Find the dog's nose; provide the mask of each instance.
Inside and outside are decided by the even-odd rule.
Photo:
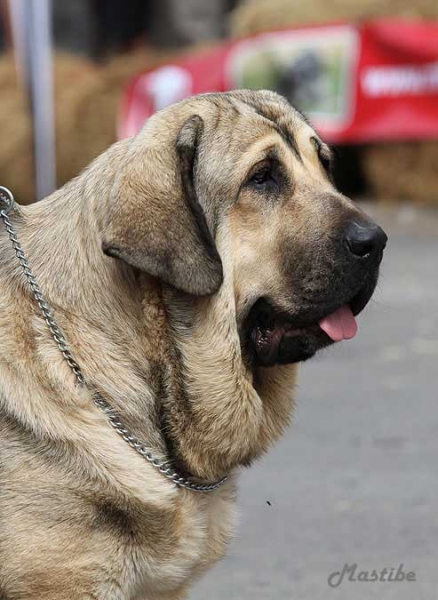
[[[348,249],[357,259],[365,259],[375,257],[381,255],[386,245],[388,239],[386,234],[380,226],[373,224],[362,225],[355,221],[350,221],[345,231],[345,242]]]

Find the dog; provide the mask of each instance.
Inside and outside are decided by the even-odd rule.
[[[284,98],[271,91],[240,91],[191,97],[154,114],[136,137],[116,143],[75,179],[40,203],[18,208],[9,215],[31,267],[87,384],[80,386],[47,328],[0,218],[0,599],[182,600],[191,583],[223,555],[233,530],[237,470],[252,463],[280,436],[290,419],[298,364],[329,344],[355,336],[356,318],[374,293],[387,236],[357,205],[336,191],[330,178],[331,152],[309,124]],[[134,437],[150,449],[157,463],[171,464],[181,480],[218,485],[210,492],[198,492],[175,484],[116,433],[92,399],[96,389]]]

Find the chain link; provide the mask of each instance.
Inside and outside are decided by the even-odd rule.
[[[0,216],[3,221],[17,258],[42,315],[54,340],[80,386],[88,386],[80,367],[73,357],[66,340],[55,319],[51,308],[45,299],[28,263],[16,233],[8,216],[14,209],[14,197],[11,191],[4,187],[0,186]],[[196,492],[211,492],[220,487],[227,480],[226,476],[214,483],[201,484],[189,478],[182,477],[170,465],[170,461],[160,461],[124,426],[117,413],[98,391],[93,391],[93,399],[95,404],[105,415],[109,423],[123,440],[168,479],[178,486]]]

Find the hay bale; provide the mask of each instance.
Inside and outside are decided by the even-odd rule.
[[[438,3],[434,0],[419,0],[415,3],[410,0],[387,0],[383,2],[379,0],[317,0],[310,2],[306,0],[245,0],[231,13],[230,22],[230,31],[233,36],[240,37],[272,29],[320,23],[326,23],[341,20],[346,20],[352,22],[363,19],[391,16],[406,18],[434,19],[438,17]]]
[[[81,111],[88,98],[100,84],[101,78],[99,70],[94,64],[83,58],[66,55],[56,55],[54,63],[55,87],[55,121],[56,141],[57,181],[58,187],[76,175],[106,146],[100,142],[100,136],[92,137],[88,144],[83,144],[82,131],[85,125],[80,117]]]
[[[378,200],[389,201],[412,201],[420,205],[433,205],[438,206],[438,141],[434,140],[416,142],[405,142],[370,145],[363,148],[362,153],[363,170],[368,181],[371,191]]]
[[[106,65],[99,67],[85,58],[64,54],[57,54],[54,60],[56,153],[57,157],[57,185],[61,185],[75,176],[97,156],[116,140],[116,125],[121,95],[129,79],[143,70],[153,67],[169,58],[168,54],[143,50],[115,58]],[[2,134],[2,143],[0,149],[0,184],[12,188],[19,202],[25,204],[33,201],[35,197],[31,121],[26,99],[16,78],[14,63],[11,56],[0,57],[0,130]]]
[[[113,56],[104,66],[103,69],[105,79],[114,86],[124,86],[130,78],[137,74],[165,63],[175,58],[175,52],[158,50],[152,47],[141,47],[135,51],[128,53]]]
[[[16,77],[14,61],[11,55],[0,58],[0,129],[2,133],[2,142],[0,152],[0,178],[1,184],[11,188],[16,196],[18,202],[25,204],[33,201],[35,197],[31,117],[27,99]],[[85,88],[95,79],[94,68],[84,59],[62,55],[55,57],[54,71],[55,79],[55,124],[58,155],[58,183],[64,183],[66,179],[64,174],[65,166],[71,158],[69,153],[62,150],[74,142],[74,134],[77,123],[72,120],[73,108],[78,104]],[[70,167],[66,170],[71,173]]]
[[[19,202],[30,202],[34,196],[32,142],[30,133],[31,129],[31,124],[25,98],[19,88],[13,59],[11,55],[4,55],[0,60],[0,128],[2,142],[0,146],[0,184],[12,189]]]
[[[77,89],[67,86],[64,92],[57,90],[59,96],[57,102],[57,126],[58,184],[62,184],[77,174],[97,156],[116,141],[116,129],[121,97],[129,80],[138,73],[158,65],[169,56],[153,50],[141,50],[133,53],[120,55],[110,60],[106,65],[94,69],[93,77],[89,77],[87,81],[83,80],[81,86]],[[66,95],[70,106],[66,106]],[[68,122],[62,122],[68,116]]]

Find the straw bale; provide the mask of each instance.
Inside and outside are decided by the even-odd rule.
[[[438,141],[434,140],[417,142],[405,142],[382,144],[376,144],[364,147],[362,151],[362,158],[363,170],[373,196],[382,201],[411,201],[421,205],[433,205],[438,206]]]

